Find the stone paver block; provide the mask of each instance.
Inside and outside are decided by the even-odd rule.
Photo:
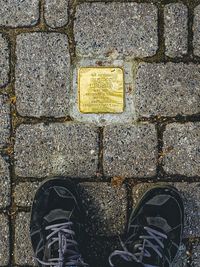
[[[162,184],[163,185],[168,185],[168,184],[172,185],[176,187],[180,193],[183,199],[185,211],[185,219],[184,234],[184,238],[190,238],[199,237],[200,235],[200,228],[199,224],[200,216],[200,203],[199,199],[200,195],[200,183],[191,183],[181,182],[177,182],[175,183],[158,183],[160,184],[146,183],[140,184],[133,187],[133,206],[135,207],[138,202],[141,198],[144,193],[150,188],[156,185]]]
[[[33,116],[38,117],[42,116],[53,117],[60,117],[68,115],[69,95],[70,59],[68,45],[68,39],[65,34],[55,33],[29,33],[25,34],[22,34],[17,37],[17,42],[16,53],[17,57],[16,74],[16,83],[17,109],[21,116]]]
[[[4,208],[10,205],[10,179],[9,166],[7,162],[0,156],[0,208]]]
[[[9,75],[9,51],[8,44],[7,40],[2,36],[4,35],[0,34],[0,87],[1,87],[8,83]]]
[[[200,242],[198,241],[199,242],[195,242],[193,243],[192,258],[191,267],[199,267],[200,263]]]
[[[189,123],[181,124],[177,123],[173,123],[168,125],[167,126],[163,136],[164,140],[163,155],[163,160],[164,170],[169,174],[176,174],[188,176],[200,176],[200,123]]]
[[[17,206],[28,207],[32,205],[32,202],[34,198],[36,192],[40,185],[40,183],[38,182],[24,182],[17,184],[15,188],[14,195],[15,202]]]
[[[9,262],[9,231],[8,218],[4,214],[0,214],[0,265],[3,266],[7,265]]]
[[[114,123],[114,124],[119,123],[130,123],[134,120],[135,116],[134,104],[133,85],[133,69],[136,68],[137,64],[136,62],[126,62],[122,60],[115,60],[111,59],[103,60],[99,60],[84,58],[77,62],[76,67],[73,71],[73,94],[70,99],[71,106],[70,113],[70,117],[77,121],[84,122],[88,122],[97,124],[98,126],[102,126]],[[91,66],[92,67],[99,67],[99,64],[104,67],[121,67],[124,71],[124,82],[125,102],[124,111],[121,113],[107,113],[101,114],[103,113],[96,114],[94,113],[84,114],[79,111],[78,98],[78,90],[77,92],[78,84],[78,72],[79,68]]]
[[[104,153],[103,157],[104,163],[104,172],[106,176],[112,176],[135,177],[151,177],[156,174],[157,152],[157,137],[156,133],[155,126],[150,124],[139,124],[137,125],[126,125],[111,126],[105,127],[104,136]]]
[[[195,8],[194,12],[194,16],[193,29],[193,41],[194,55],[199,56],[200,56],[200,5],[199,5]]]
[[[68,6],[69,0],[46,0],[45,3],[45,18],[46,22],[49,26],[53,28],[60,27],[64,26],[68,21]]]
[[[17,0],[2,0],[0,6],[0,26],[18,27],[25,26],[31,26],[35,25],[38,21],[39,17],[39,0],[25,0],[21,1]]]
[[[10,109],[9,100],[6,96],[2,95],[0,95],[0,147],[4,147],[7,143],[8,145],[10,134]]]
[[[110,267],[108,260],[109,257],[112,252],[120,248],[120,244],[118,236],[113,238],[114,237],[101,238],[103,237],[93,236],[88,236],[87,239],[88,240],[86,250],[87,260],[87,264],[88,262],[89,266],[102,267]]]
[[[129,56],[134,57],[143,57],[155,55],[158,47],[157,24],[157,10],[156,6],[149,4],[125,3],[83,3],[77,7],[76,17],[74,30],[75,34],[76,47],[78,55],[87,56],[94,56],[103,57],[108,56],[111,54],[118,54],[119,57]]]
[[[126,223],[127,203],[126,195],[126,191],[125,187],[114,187],[107,183],[81,183],[80,186],[80,194],[84,206],[86,211],[88,233],[91,235],[100,235],[109,236],[118,234],[122,234],[125,228]]]
[[[174,63],[160,64],[156,64],[142,63],[138,69],[135,87],[136,87],[135,98],[136,104],[136,110],[137,116],[149,117],[154,116],[175,116],[179,114],[184,115],[190,115],[195,114],[200,112],[200,103],[199,99],[200,95],[200,67],[194,64]]]
[[[200,227],[199,223],[200,219],[200,200],[199,202],[200,196],[200,183],[174,183],[175,187],[179,190],[183,197],[186,217],[185,215],[185,222],[184,237],[199,237],[200,235]]]
[[[98,128],[91,125],[77,124],[68,123],[64,124],[58,123],[46,125],[45,124],[27,125],[22,125],[17,129],[15,148],[16,170],[17,175],[25,177],[43,177],[57,175],[62,175],[76,177],[90,177],[96,175],[98,162]]]
[[[14,252],[14,256],[15,264],[20,265],[27,265],[36,266],[34,259],[34,254],[32,248],[30,237],[29,225],[30,223],[30,213],[25,212],[21,212],[17,214],[15,222],[15,227]]]
[[[170,4],[166,5],[164,10],[165,22],[165,39],[166,55],[170,57],[176,57],[181,56],[187,53],[187,46],[188,28],[187,24],[188,10],[186,6],[182,4],[178,3],[174,3],[176,4]]]

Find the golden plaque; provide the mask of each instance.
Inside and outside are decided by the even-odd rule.
[[[124,76],[123,69],[119,67],[81,67],[78,74],[79,106],[79,111],[82,113],[122,113],[124,109]]]

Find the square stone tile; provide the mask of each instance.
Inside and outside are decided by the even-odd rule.
[[[89,177],[95,177],[97,172],[99,147],[98,132],[98,128],[89,124],[75,124],[70,122],[68,123],[52,123],[48,125],[43,124],[27,125],[21,125],[18,129],[16,134],[15,151],[15,167],[16,175],[24,177],[33,177],[38,178],[52,176],[57,176],[82,177],[80,178]]]
[[[10,106],[9,101],[10,101],[6,95],[0,95],[0,148],[4,147],[9,144],[10,132]]]
[[[76,51],[78,56],[89,56],[102,58],[111,54],[115,54],[116,56],[121,58],[126,56],[133,57],[142,57],[153,56],[156,52],[158,47],[157,24],[157,10],[156,5],[144,3],[140,4],[136,3],[106,3],[101,2],[97,3],[84,3],[77,6],[74,29],[76,46]]]
[[[7,1],[2,0],[0,6],[0,26],[17,27],[31,26],[36,25],[39,19],[39,0],[27,0],[23,1],[13,0],[5,0]]]
[[[49,26],[53,28],[61,27],[67,24],[68,20],[68,10],[69,0],[45,0],[45,20],[48,26]]]
[[[112,236],[120,234],[123,234],[126,225],[127,205],[126,191],[125,187],[115,187],[110,184],[106,183],[91,183],[81,183],[79,187],[80,196],[82,200],[85,212],[86,212],[87,232],[91,235],[95,235]]]
[[[9,236],[10,236],[9,229],[9,224],[7,216],[3,214],[0,214],[0,265],[3,266],[7,265],[9,263],[9,259],[10,255],[9,256],[10,251]]]
[[[15,225],[14,254],[14,258],[15,264],[20,265],[26,265],[37,266],[34,260],[34,255],[31,243],[29,230],[30,218],[30,213],[25,212],[21,212],[17,214],[15,221]]]
[[[4,35],[2,34],[0,34],[0,88],[4,86],[8,83],[9,79],[9,73],[10,69],[9,64],[9,51],[8,42]]]
[[[165,171],[169,174],[174,174],[189,176],[200,176],[200,123],[198,122],[195,123],[190,122],[183,124],[178,123],[174,123],[167,125],[166,129],[163,136],[164,141],[163,152],[163,166]]]
[[[45,116],[46,117],[63,117],[68,115],[69,103],[70,70],[70,59],[68,43],[68,39],[65,34],[53,33],[36,32],[34,33],[28,33],[17,35],[16,57],[17,56],[16,70],[15,74],[16,78],[15,87],[17,99],[16,106],[17,104],[17,110],[22,116],[37,117]]]
[[[143,123],[145,124],[127,125],[119,125],[109,126],[105,127],[103,145],[104,143],[103,158],[103,162],[104,174],[109,177],[116,176],[120,176],[129,178],[144,177],[151,177],[156,174],[157,160],[157,136],[154,124]]]
[[[9,165],[7,161],[1,156],[0,157],[0,208],[5,208],[9,206],[10,205],[10,201],[11,195],[10,197],[11,191],[11,185],[10,176]]]

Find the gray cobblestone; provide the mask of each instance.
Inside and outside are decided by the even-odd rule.
[[[22,265],[27,265],[36,266],[36,265],[33,258],[34,254],[32,248],[30,237],[29,227],[30,217],[30,213],[25,212],[21,212],[17,214],[15,224],[15,233],[14,252],[14,256],[15,264]]]
[[[156,131],[154,125],[148,124],[140,124],[135,126],[131,125],[121,126],[123,125],[115,126],[109,126],[105,128],[104,137],[104,171],[105,175],[110,176],[138,177],[150,177],[156,175],[157,151],[157,140]]]
[[[187,53],[187,42],[188,32],[187,28],[188,28],[187,24],[188,10],[186,6],[182,4],[178,3],[169,4],[165,6],[165,12],[164,10],[165,18],[165,39],[166,55],[170,57],[176,57],[181,56]]]
[[[68,21],[68,8],[69,0],[46,0],[45,5],[45,19],[48,25],[53,28],[64,26]]]
[[[200,56],[200,5],[199,5],[195,8],[194,12],[194,16],[193,31],[193,43],[194,51],[194,55],[199,56]]]
[[[19,27],[24,26],[32,26],[36,24],[39,18],[39,0],[27,0],[23,1],[13,0],[2,0],[0,6],[0,25],[3,26]]]
[[[200,235],[200,227],[199,223],[200,219],[200,200],[199,202],[200,196],[200,183],[174,183],[174,185],[181,193],[183,197],[186,217],[185,215],[185,220],[184,237],[199,237]]]
[[[200,242],[195,242],[193,245],[192,256],[192,260],[191,267],[199,267],[200,263]]]
[[[86,250],[86,254],[88,259],[87,262],[90,265],[88,266],[103,267],[110,267],[109,262],[108,264],[108,259],[111,253],[115,250],[119,249],[120,247],[120,245],[119,238],[108,237],[107,239],[98,238],[97,236],[93,237],[89,237],[87,244]]]
[[[46,125],[42,124],[30,125],[23,125],[18,128],[16,136],[15,152],[16,166],[16,174],[25,177],[40,177],[57,175],[61,175],[77,177],[88,177],[95,176],[96,174],[98,162],[98,135],[97,128],[91,125],[77,124],[68,123],[66,124],[57,123]]]
[[[118,188],[111,185],[107,183],[81,183],[80,186],[80,195],[83,200],[83,204],[86,210],[87,219],[87,223],[88,233],[91,235],[102,235],[109,236],[118,234],[122,234],[125,228],[126,222],[127,205],[126,194],[126,190],[124,187]]]
[[[135,91],[136,110],[137,116],[148,116],[146,117],[155,116],[175,116],[179,114],[184,115],[190,115],[195,114],[200,112],[200,103],[199,99],[200,91],[200,67],[194,64],[174,63],[160,64],[156,64],[143,63],[139,67],[136,80]]]
[[[28,207],[32,205],[32,202],[34,197],[37,190],[40,185],[40,183],[38,182],[24,182],[17,184],[14,191],[14,196],[16,205],[19,206]]]
[[[164,133],[163,162],[164,166],[164,170],[169,174],[176,174],[188,176],[200,176],[200,123],[186,123],[184,124],[175,123],[167,125],[166,130]]]
[[[16,84],[17,106],[18,112],[23,116],[33,116],[38,117],[42,116],[55,117],[60,117],[68,115],[69,90],[70,60],[68,46],[68,40],[66,35],[58,33],[28,33],[26,34],[22,34],[17,37],[17,42],[16,53],[17,57],[16,74]]]
[[[165,185],[169,184],[175,186],[179,191],[183,198],[185,211],[185,219],[184,234],[184,238],[192,238],[199,237],[200,235],[200,228],[199,224],[200,216],[200,203],[199,199],[200,193],[200,183],[191,183],[181,182],[177,182],[175,183],[162,183],[162,185],[167,184]],[[137,203],[141,198],[144,193],[150,188],[154,186],[159,184],[148,183],[144,183],[133,187],[133,206],[135,207]]]
[[[8,206],[9,206],[10,202],[10,179],[9,166],[7,162],[0,156],[0,208],[4,208]]]
[[[3,266],[7,265],[9,262],[9,231],[8,218],[4,214],[0,214],[0,265]]]
[[[124,3],[85,3],[78,6],[77,8],[75,24],[75,37],[77,52],[78,55],[87,56],[94,56],[103,57],[108,56],[111,54],[116,54],[121,57],[128,56],[143,57],[155,55],[158,47],[157,42],[158,42],[157,31],[157,9],[154,5],[150,4]]]
[[[7,97],[8,96],[0,95],[0,148],[3,147],[9,143],[10,131],[10,108],[9,101]]]
[[[9,52],[8,43],[4,36],[1,33],[0,36],[0,87],[1,87],[8,83],[9,67]]]

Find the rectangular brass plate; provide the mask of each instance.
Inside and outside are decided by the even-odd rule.
[[[79,102],[79,109],[81,113],[122,113],[124,109],[124,76],[123,69],[116,67],[82,67],[79,69],[78,78]]]

